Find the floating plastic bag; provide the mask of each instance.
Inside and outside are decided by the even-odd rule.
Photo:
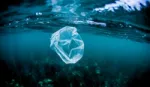
[[[60,57],[66,64],[73,63],[75,63],[81,59],[83,55],[84,51],[84,43],[81,37],[77,32],[77,29],[74,27],[73,27],[68,26],[64,27],[52,34],[51,39],[50,47],[54,50],[56,51],[56,52]]]

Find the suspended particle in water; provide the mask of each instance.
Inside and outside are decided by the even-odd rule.
[[[77,62],[82,58],[84,51],[84,43],[81,37],[77,32],[77,29],[74,27],[73,27],[68,26],[64,27],[52,34],[50,41],[51,40],[50,46],[59,56],[63,61],[64,62],[67,64],[71,63],[73,64]]]
[[[36,12],[36,16],[42,15],[42,13],[40,12]]]

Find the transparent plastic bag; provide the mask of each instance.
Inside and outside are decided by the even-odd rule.
[[[60,57],[66,64],[73,63],[75,63],[81,59],[84,53],[84,43],[81,37],[77,32],[77,29],[74,27],[67,26],[65,27],[64,27],[52,34],[51,38],[51,42],[50,46]]]

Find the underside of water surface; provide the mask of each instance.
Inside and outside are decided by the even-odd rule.
[[[150,0],[12,0],[10,1],[6,0],[6,3],[0,3],[2,7],[0,9],[0,87],[149,87],[150,75],[150,7]],[[73,27],[80,36],[79,41],[74,43],[76,44],[82,41],[84,52],[76,62],[72,64],[68,64],[64,63],[61,59],[62,57],[50,47],[52,36],[58,31],[66,26]],[[68,56],[63,58],[70,58],[69,54]],[[76,54],[77,52],[71,55],[71,56]]]

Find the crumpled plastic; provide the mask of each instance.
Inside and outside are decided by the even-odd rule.
[[[64,27],[52,34],[50,41],[50,46],[59,56],[63,61],[64,62],[67,64],[71,63],[73,64],[77,62],[83,57],[84,51],[84,43],[81,37],[77,32],[77,29],[74,27],[67,26],[65,27]]]

